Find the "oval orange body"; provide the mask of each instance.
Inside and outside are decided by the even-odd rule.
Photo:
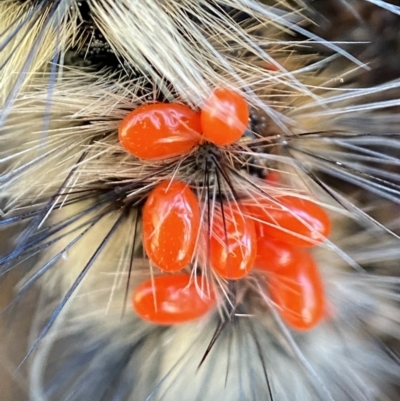
[[[285,274],[285,272],[293,269],[305,255],[306,251],[302,248],[296,247],[284,242],[274,241],[268,238],[262,237],[257,237],[257,256],[255,262],[255,266],[259,269],[268,272],[272,272],[280,274]]]
[[[196,197],[187,185],[178,181],[168,182],[160,183],[149,195],[143,209],[142,221],[143,227],[143,242],[145,250],[150,260],[160,269],[167,272],[176,272],[187,266],[191,262],[195,249],[200,223],[200,211],[199,204]]]
[[[216,301],[215,296],[213,292],[202,294],[198,290],[202,287],[200,277],[192,277],[186,274],[173,276],[160,276],[154,278],[154,286],[151,280],[146,281],[137,287],[134,291],[132,300],[134,309],[140,318],[150,322],[162,325],[171,325],[186,322],[200,318],[215,307]],[[197,279],[198,289],[194,284]]]
[[[245,277],[252,268],[255,260],[257,250],[256,249],[257,245],[255,228],[252,220],[245,217],[237,206],[232,203],[226,203],[224,206],[225,228],[222,213],[215,213],[211,230],[210,247],[210,258],[211,266],[216,273],[224,278],[234,280]]]
[[[186,153],[199,143],[200,139],[201,129],[200,114],[194,111],[187,106],[175,103],[155,103],[153,104],[147,104],[139,107],[127,115],[120,124],[118,132],[119,140],[123,147],[130,153],[141,159],[162,159]]]
[[[294,329],[302,331],[311,329],[317,325],[326,314],[326,301],[325,294],[321,277],[317,267],[311,255],[304,251],[301,257],[285,269],[270,275],[268,283],[272,300],[276,303],[279,312],[283,320]]]
[[[291,196],[276,197],[278,204],[266,199],[262,199],[258,205],[246,205],[248,211],[251,216],[260,221],[255,221],[256,231],[259,236],[285,242],[297,246],[303,246],[308,247],[317,245],[321,243],[329,236],[331,229],[331,224],[330,219],[326,212],[318,205],[310,201]]]
[[[268,183],[269,184],[276,185],[280,183],[281,179],[280,175],[278,172],[274,171],[270,172],[269,172],[266,178],[266,180]]]
[[[216,145],[228,145],[238,140],[243,134],[247,128],[249,121],[249,111],[247,103],[241,95],[229,89],[216,89],[206,101],[201,112],[201,124],[204,138]]]

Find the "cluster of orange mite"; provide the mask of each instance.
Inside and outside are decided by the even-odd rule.
[[[283,321],[293,328],[299,330],[309,330],[319,323],[326,313],[326,301],[321,276],[312,256],[306,249],[323,242],[331,230],[330,220],[325,211],[311,201],[294,196],[262,197],[258,200],[224,201],[210,213],[207,223],[203,222],[200,202],[187,184],[172,179],[158,184],[148,195],[142,214],[143,245],[147,255],[153,265],[170,275],[157,276],[141,284],[134,290],[133,305],[136,312],[142,319],[158,324],[167,325],[181,323],[199,318],[215,308],[218,298],[213,288],[204,283],[201,276],[180,271],[194,265],[211,269],[218,277],[229,280],[237,280],[247,276],[253,269],[266,274],[265,286]],[[119,140],[123,147],[136,157],[146,160],[162,160],[186,154],[202,143],[209,142],[219,147],[232,144],[241,138],[247,128],[249,120],[249,111],[247,103],[241,95],[228,89],[216,89],[205,102],[200,112],[178,103],[154,103],[140,106],[125,117],[119,128]]]

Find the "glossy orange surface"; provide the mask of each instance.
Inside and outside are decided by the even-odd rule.
[[[273,272],[281,274],[285,274],[285,271],[289,271],[295,267],[303,257],[306,252],[304,248],[296,247],[290,244],[283,242],[274,241],[269,238],[261,237],[257,237],[257,256],[255,262],[255,266],[259,269],[268,272]]]
[[[239,279],[247,275],[252,268],[255,260],[257,250],[256,249],[257,243],[254,225],[251,219],[245,218],[238,207],[232,203],[224,204],[225,228],[221,212],[215,214],[211,232],[210,245],[210,260],[213,270],[222,277],[233,280]]]
[[[152,104],[146,104],[139,107],[127,115],[121,123],[119,129],[118,134],[120,142],[127,151],[137,157],[143,159],[162,159],[186,153],[199,143],[200,139],[201,129],[200,114],[194,111],[187,106],[174,103],[156,103]]]
[[[154,286],[151,280],[146,281],[137,287],[134,291],[132,300],[134,309],[140,318],[156,324],[169,325],[183,323],[200,318],[214,308],[216,303],[215,297],[213,293],[201,294],[195,284],[196,279],[199,288],[202,288],[201,279],[197,277],[193,277],[190,283],[190,275],[184,274],[171,276],[160,276],[154,278]]]
[[[326,212],[319,206],[311,201],[305,200],[292,196],[283,196],[275,199],[280,204],[275,204],[271,201],[266,199],[262,199],[259,204],[246,205],[248,211],[251,216],[259,220],[255,222],[256,230],[258,236],[286,242],[293,245],[309,247],[317,245],[324,241],[329,235],[331,230],[331,224],[330,219]]]
[[[279,312],[282,318],[288,325],[297,330],[303,331],[312,329],[321,321],[326,314],[326,301],[324,289],[321,276],[315,263],[311,255],[304,251],[297,258],[287,265],[285,269],[270,274],[268,282],[271,298],[276,304]]]
[[[176,272],[187,266],[191,261],[194,254],[200,223],[200,211],[199,204],[196,197],[187,185],[178,181],[168,182],[162,183],[155,187],[148,197],[144,206],[142,219],[143,229],[143,243],[147,254],[150,260],[160,269],[167,272]]]
[[[249,122],[249,111],[247,103],[241,95],[228,89],[216,89],[213,93],[206,101],[201,112],[201,122],[204,138],[216,145],[226,145],[231,144],[239,139],[245,131]]]

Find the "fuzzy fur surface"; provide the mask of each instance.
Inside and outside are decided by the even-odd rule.
[[[1,319],[1,387],[10,388],[7,400],[56,401],[238,400],[305,401],[318,400],[353,401],[397,400],[400,374],[399,346],[400,176],[400,82],[392,52],[398,42],[395,26],[400,12],[398,5],[375,0],[317,2],[236,0],[159,0],[45,0],[39,1],[3,0],[0,4],[0,144],[0,236],[0,288],[3,293]],[[291,195],[313,200],[325,208],[332,219],[333,233],[313,252],[323,279],[329,307],[328,317],[312,331],[298,332],[287,327],[265,288],[265,277],[255,272],[234,284],[220,279],[204,264],[201,245],[188,271],[201,273],[206,283],[218,289],[220,308],[194,323],[162,327],[142,321],[130,307],[131,292],[141,282],[158,274],[144,255],[141,236],[141,211],[143,199],[158,182],[173,179],[189,183],[201,201],[203,217],[220,207],[221,199],[250,200]],[[127,113],[141,105],[156,100],[180,102],[198,110],[215,87],[230,87],[245,96],[251,111],[249,129],[241,140],[203,158],[198,147],[187,155],[146,163],[126,153],[117,140],[118,126]],[[282,179],[277,186],[264,178],[277,171]],[[208,156],[213,160],[213,171],[208,171]],[[346,29],[336,27],[342,20]]]

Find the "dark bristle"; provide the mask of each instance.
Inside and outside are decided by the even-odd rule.
[[[17,0],[18,3],[24,4],[28,4],[33,6],[37,6],[40,3],[44,1],[42,0]],[[60,1],[58,0],[47,0],[43,3],[46,5],[52,5],[56,1]]]
[[[213,174],[215,171],[214,156],[218,159],[221,157],[221,152],[219,148],[211,143],[207,142],[198,148],[195,157],[195,162],[198,168],[206,172],[207,169],[208,174]]]

